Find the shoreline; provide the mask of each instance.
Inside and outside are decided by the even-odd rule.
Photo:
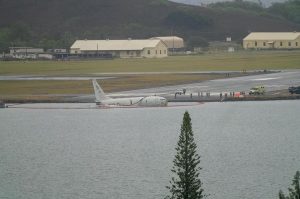
[[[221,98],[217,96],[205,97],[197,97],[191,98],[187,95],[176,98],[172,97],[166,97],[169,102],[227,102],[248,101],[265,101],[286,100],[300,100],[300,94],[292,94],[290,95],[271,95],[255,96],[251,96],[247,95],[242,97],[223,97]],[[80,100],[64,99],[15,99],[17,100],[12,99],[10,100],[3,100],[2,102],[5,104],[26,104],[53,103],[94,103],[94,101],[89,101],[91,100],[85,101]]]

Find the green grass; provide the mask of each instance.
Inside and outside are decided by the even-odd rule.
[[[88,75],[100,73],[129,72],[179,72],[183,71],[187,72],[194,71],[228,71],[232,70],[237,71],[245,70],[284,69],[300,69],[300,51],[243,51],[236,53],[209,54],[193,56],[179,56],[160,59],[120,59],[110,60],[88,61],[28,61],[0,62],[0,75]]]
[[[90,81],[37,81],[33,80],[35,81],[0,81],[0,94],[3,95],[42,95],[55,94],[59,95],[68,94],[83,94],[92,93],[92,85]]]
[[[93,94],[93,89],[91,81],[28,81],[0,81],[0,97],[5,98],[4,99],[18,96],[25,97],[33,96],[58,95],[68,95],[89,94]],[[214,79],[222,78],[226,78],[226,74],[158,74],[152,75],[132,75],[120,76],[116,78],[111,79],[107,79],[99,81],[105,92],[112,92],[137,89],[141,88],[154,87],[169,85],[188,83],[196,82]]]
[[[38,61],[0,62],[0,75],[38,75],[69,76],[100,75],[100,73],[129,72],[176,72],[207,71],[222,71],[263,70],[300,69],[300,51],[263,51],[254,51],[246,52],[242,52],[230,54],[226,53],[220,54],[208,54],[196,56],[183,56],[171,57],[160,59],[121,59],[93,61]],[[92,86],[90,81],[0,81],[0,99],[41,99],[58,98],[62,95],[93,94]],[[177,84],[189,83],[221,78],[226,78],[225,74],[143,74],[138,75],[115,75],[117,78],[101,80],[101,85],[106,92],[114,92],[118,91]],[[247,74],[236,74],[239,76]]]

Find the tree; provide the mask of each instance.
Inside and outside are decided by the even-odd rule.
[[[200,36],[193,36],[189,37],[189,38],[187,42],[187,49],[190,50],[194,50],[194,48],[200,48],[198,47],[207,48],[209,46],[209,42],[204,38]]]
[[[292,185],[293,187],[288,189],[289,191],[289,196],[285,196],[281,190],[279,192],[279,199],[300,199],[300,172],[298,171],[297,171],[294,177]]]
[[[177,152],[173,161],[174,164],[171,170],[176,177],[172,177],[170,184],[171,185],[166,187],[170,190],[170,195],[165,198],[167,199],[200,199],[204,197],[203,192],[202,185],[201,181],[199,177],[199,173],[201,169],[199,166],[200,161],[200,157],[196,151],[197,147],[194,141],[193,133],[192,128],[191,119],[188,112],[186,111],[183,118],[183,122],[181,126],[181,131],[177,145],[176,150]]]

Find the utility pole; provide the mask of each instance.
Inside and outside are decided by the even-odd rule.
[[[173,25],[171,30],[172,42],[172,55],[174,55],[174,38],[173,31],[174,27]]]
[[[96,55],[98,58],[98,44],[97,42],[97,48]]]

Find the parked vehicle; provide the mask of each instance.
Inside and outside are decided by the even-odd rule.
[[[293,87],[289,87],[288,89],[291,94],[300,94],[300,86],[296,87],[292,86]]]
[[[263,86],[258,86],[251,88],[249,94],[250,95],[261,95],[265,94],[265,87]]]
[[[5,108],[5,103],[1,101],[0,102],[0,108]]]

